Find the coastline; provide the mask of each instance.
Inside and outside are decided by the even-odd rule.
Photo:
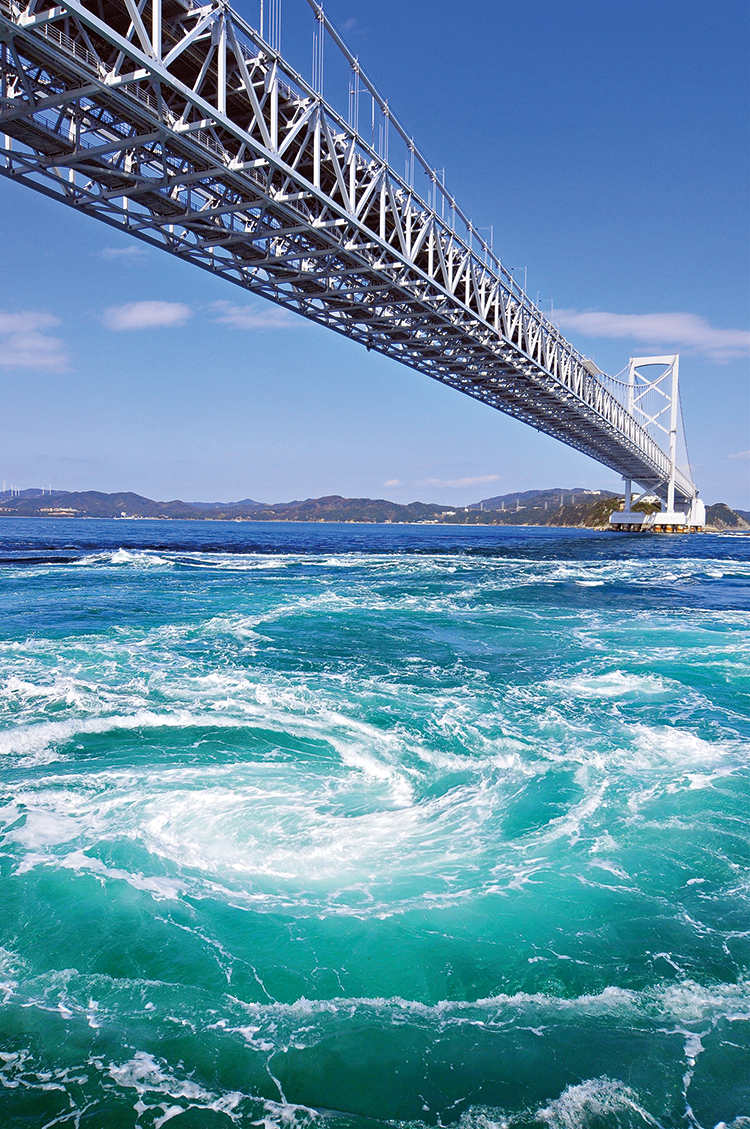
[[[474,522],[438,521],[433,520],[417,521],[322,518],[313,519],[274,517],[234,517],[196,516],[174,517],[163,515],[100,516],[87,514],[45,514],[0,512],[0,520],[17,518],[52,521],[121,522],[179,522],[225,524],[334,526],[340,525],[370,527],[389,526],[422,528],[485,529],[516,531],[525,530],[573,530],[595,533],[624,533],[606,525],[589,525],[582,523],[513,523],[496,521]],[[727,534],[740,537],[750,537],[750,528],[734,528],[707,524],[700,532],[711,534]],[[628,536],[643,536],[642,532],[636,531]]]
[[[254,523],[373,525],[585,529],[609,531],[614,523],[612,516],[623,509],[624,497],[609,491],[554,489],[520,491],[452,508],[444,503],[417,501],[401,503],[382,498],[329,495],[269,503],[247,498],[231,501],[186,502],[179,499],[159,501],[128,491],[106,493],[99,491],[53,491],[48,493],[33,489],[0,495],[0,516],[119,521],[172,521]],[[750,511],[734,510],[722,501],[707,507],[705,526],[708,531],[750,531]],[[660,509],[660,501],[651,495],[635,504],[634,509],[648,517]]]

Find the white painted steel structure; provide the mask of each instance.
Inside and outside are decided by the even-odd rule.
[[[612,526],[628,529],[680,531],[704,528],[705,522],[705,505],[696,495],[685,510],[676,510],[676,478],[678,471],[677,443],[681,412],[679,390],[679,355],[630,358],[627,385],[627,406],[630,413],[652,434],[661,432],[668,445],[670,473],[667,485],[666,501],[662,503],[662,512],[646,516],[632,509],[632,482],[626,479],[624,510],[611,516]],[[644,490],[641,495],[641,499],[650,491]],[[689,465],[686,448],[685,458]]]
[[[268,42],[239,15],[219,0],[0,0],[0,172],[388,355],[560,439],[663,498],[689,505],[698,494],[689,473],[679,469],[638,415],[636,402],[571,345],[525,294],[469,221],[314,1],[315,39],[312,86],[280,54],[281,0],[267,0]],[[332,38],[351,71],[348,120],[322,98],[324,37]],[[370,99],[373,134],[368,142],[359,127],[361,93]],[[404,173],[397,172],[389,144],[404,156]],[[421,176],[427,187],[420,194],[414,181]]]

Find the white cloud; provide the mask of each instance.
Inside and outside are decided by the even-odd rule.
[[[269,304],[266,308],[256,308],[249,306],[234,305],[226,301],[217,301],[212,304],[212,308],[215,314],[215,321],[243,330],[264,329],[282,329],[295,328],[300,325],[300,321],[284,309]]]
[[[106,247],[101,250],[100,254],[103,259],[107,261],[124,260],[131,260],[143,257],[146,253],[146,247],[139,243],[134,243],[129,246],[123,247]]]
[[[576,331],[587,337],[604,338],[628,338],[643,344],[658,347],[669,347],[675,350],[692,349],[720,362],[746,355],[750,350],[750,331],[715,328],[701,316],[684,312],[643,314],[620,314],[605,312],[563,309],[554,311],[554,321],[561,329]]]
[[[460,487],[475,486],[499,481],[500,475],[486,475],[450,480],[442,480],[434,478],[424,480],[418,485],[427,486],[452,487]]]
[[[750,450],[731,454],[727,456],[730,459],[750,459]]]
[[[383,484],[384,487],[397,487],[401,485],[400,480],[395,478],[386,481]]]
[[[27,368],[59,372],[68,370],[69,360],[63,340],[44,332],[52,327],[60,324],[60,320],[52,315],[44,312],[24,311],[13,313],[0,310],[0,368]]]
[[[162,301],[140,301],[109,308],[104,312],[103,319],[104,325],[113,330],[134,330],[150,328],[177,327],[184,325],[192,315],[191,307],[181,303]]]

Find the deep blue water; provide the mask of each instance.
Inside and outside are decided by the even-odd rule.
[[[649,536],[511,528],[8,519],[0,521],[0,771],[2,775],[0,877],[0,1126],[301,1126],[372,1129],[381,1126],[683,1127],[750,1127],[750,538],[729,535]]]

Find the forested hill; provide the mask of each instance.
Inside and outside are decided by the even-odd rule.
[[[417,501],[404,505],[383,499],[347,498],[335,495],[318,498],[269,504],[249,499],[232,502],[213,502],[155,501],[131,492],[114,493],[26,490],[19,493],[0,492],[0,515],[50,517],[141,518],[275,521],[472,524],[521,526],[528,525],[597,528],[606,527],[611,513],[622,506],[622,497],[608,491],[555,489],[511,494],[482,500],[467,507],[458,508]],[[750,524],[743,515],[720,503],[708,509],[708,521],[715,529],[750,530]],[[657,507],[642,504],[635,508],[647,511]]]

